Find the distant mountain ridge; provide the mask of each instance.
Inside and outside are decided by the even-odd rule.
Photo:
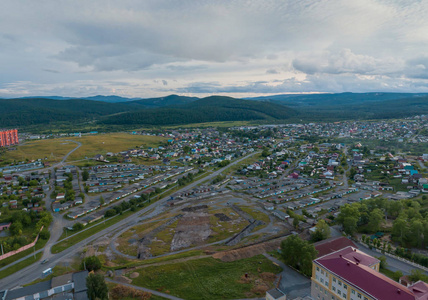
[[[96,124],[100,126],[155,125],[168,125],[222,121],[254,121],[280,123],[286,122],[338,121],[343,120],[400,118],[415,115],[428,114],[428,94],[422,93],[413,94],[405,93],[341,93],[339,94],[318,94],[276,95],[246,99],[238,99],[222,96],[213,96],[202,98],[171,95],[164,97],[143,99],[137,98],[125,98],[117,96],[97,96],[80,99],[53,96],[49,99],[37,97],[31,98],[7,99],[0,99],[0,127],[18,127],[51,125],[62,123],[71,125],[76,124]]]

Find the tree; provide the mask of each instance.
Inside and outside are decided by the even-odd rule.
[[[325,220],[322,219],[317,223],[315,232],[312,235],[312,239],[314,242],[326,239],[330,237],[330,228],[328,224],[327,224]]]
[[[78,231],[83,229],[84,225],[82,223],[78,222],[76,223],[72,226],[72,227],[74,231]]]
[[[378,208],[374,208],[369,215],[369,219],[368,226],[369,230],[373,232],[377,232],[380,228],[381,223],[382,225],[384,215],[382,211]]]
[[[105,204],[105,201],[103,197],[101,196],[99,200],[100,202],[100,204],[101,206]]]
[[[420,280],[423,281],[428,282],[428,276],[424,274],[421,270],[417,269],[413,269],[412,271],[411,269],[411,274],[408,276],[411,281],[416,282]]]
[[[21,222],[19,221],[14,221],[10,227],[9,229],[12,234],[12,235],[17,236],[21,235],[23,227]]]
[[[85,169],[82,173],[82,177],[83,181],[87,181],[89,178],[89,172],[86,170]]]
[[[108,289],[103,276],[99,274],[91,274],[86,278],[87,294],[89,298],[89,299],[94,300],[98,299],[103,300],[107,300],[108,298]]]
[[[358,222],[360,217],[359,206],[355,205],[345,204],[345,205],[341,207],[340,212],[336,220],[342,225],[344,230],[346,234],[352,235],[356,232]]]
[[[84,258],[84,259],[81,264],[81,269],[85,269],[89,271],[96,271],[100,269],[101,267],[101,262],[97,256],[91,256]]]
[[[405,242],[405,237],[408,235],[409,231],[408,224],[405,218],[401,217],[399,217],[393,222],[392,235],[394,239],[398,241],[402,244]]]
[[[285,263],[293,267],[300,269],[301,272],[309,276],[311,275],[312,271],[312,261],[317,257],[317,252],[314,246],[308,242],[303,240],[297,235],[291,235],[286,239],[281,242],[281,254],[283,259]]]

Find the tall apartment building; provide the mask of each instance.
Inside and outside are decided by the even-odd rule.
[[[345,299],[350,300],[428,300],[428,286],[425,282],[420,281],[408,287],[402,285],[379,272],[380,261],[350,246],[334,252],[320,257],[313,261],[313,266],[311,282],[311,298],[321,300],[341,300]]]
[[[12,129],[10,130],[0,130],[0,147],[8,146],[17,144],[19,143],[18,134],[18,130],[16,129]]]

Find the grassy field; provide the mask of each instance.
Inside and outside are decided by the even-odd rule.
[[[68,159],[70,161],[82,159],[86,157],[92,157],[97,154],[101,154],[105,155],[107,152],[111,152],[115,153],[133,148],[137,146],[142,146],[146,149],[149,147],[157,147],[163,142],[167,141],[167,139],[163,137],[139,135],[133,135],[126,133],[111,133],[107,134],[103,134],[91,136],[85,136],[73,139],[83,144],[82,147],[73,152]]]
[[[35,259],[33,256],[22,261],[0,272],[0,279],[4,278],[38,261],[42,257],[43,253],[42,252],[35,254]]]
[[[147,267],[135,270],[141,275],[134,279],[131,284],[157,290],[186,299],[234,299],[258,297],[264,296],[266,290],[272,288],[275,277],[273,274],[279,273],[281,269],[263,256],[259,255],[252,258],[244,259],[232,262],[223,262],[210,257],[184,262],[159,266]],[[245,274],[248,274],[248,278],[245,278]]]
[[[6,153],[0,157],[0,159],[4,159],[4,164],[16,162],[26,161],[26,159],[31,160],[44,159],[46,158],[45,162],[53,163],[61,161],[61,160],[70,150],[74,149],[77,145],[76,143],[64,141],[63,139],[49,139],[45,140],[30,141],[16,147],[17,150],[4,152]]]
[[[29,141],[21,145],[17,146],[17,150],[13,151],[9,151],[4,154],[0,158],[4,160],[4,164],[16,161],[35,160],[41,158],[50,163],[54,163],[59,161],[71,150],[75,148],[78,144],[66,140],[73,140],[82,143],[82,146],[70,155],[68,161],[80,160],[86,157],[91,158],[97,154],[101,154],[105,155],[108,151],[115,153],[139,146],[150,147],[156,147],[167,140],[166,138],[154,136],[133,135],[126,133],[110,133],[108,134],[103,134],[78,137],[74,137],[55,139],[50,139],[33,141]]]

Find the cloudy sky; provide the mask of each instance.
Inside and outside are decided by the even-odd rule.
[[[238,97],[286,93],[387,91],[392,92],[428,92],[428,0],[390,0],[283,0],[226,1],[187,0],[119,1],[98,0],[68,1],[0,0],[0,97],[15,97],[35,95],[90,96],[99,94],[132,97],[151,97],[173,94],[202,96],[220,94]]]

